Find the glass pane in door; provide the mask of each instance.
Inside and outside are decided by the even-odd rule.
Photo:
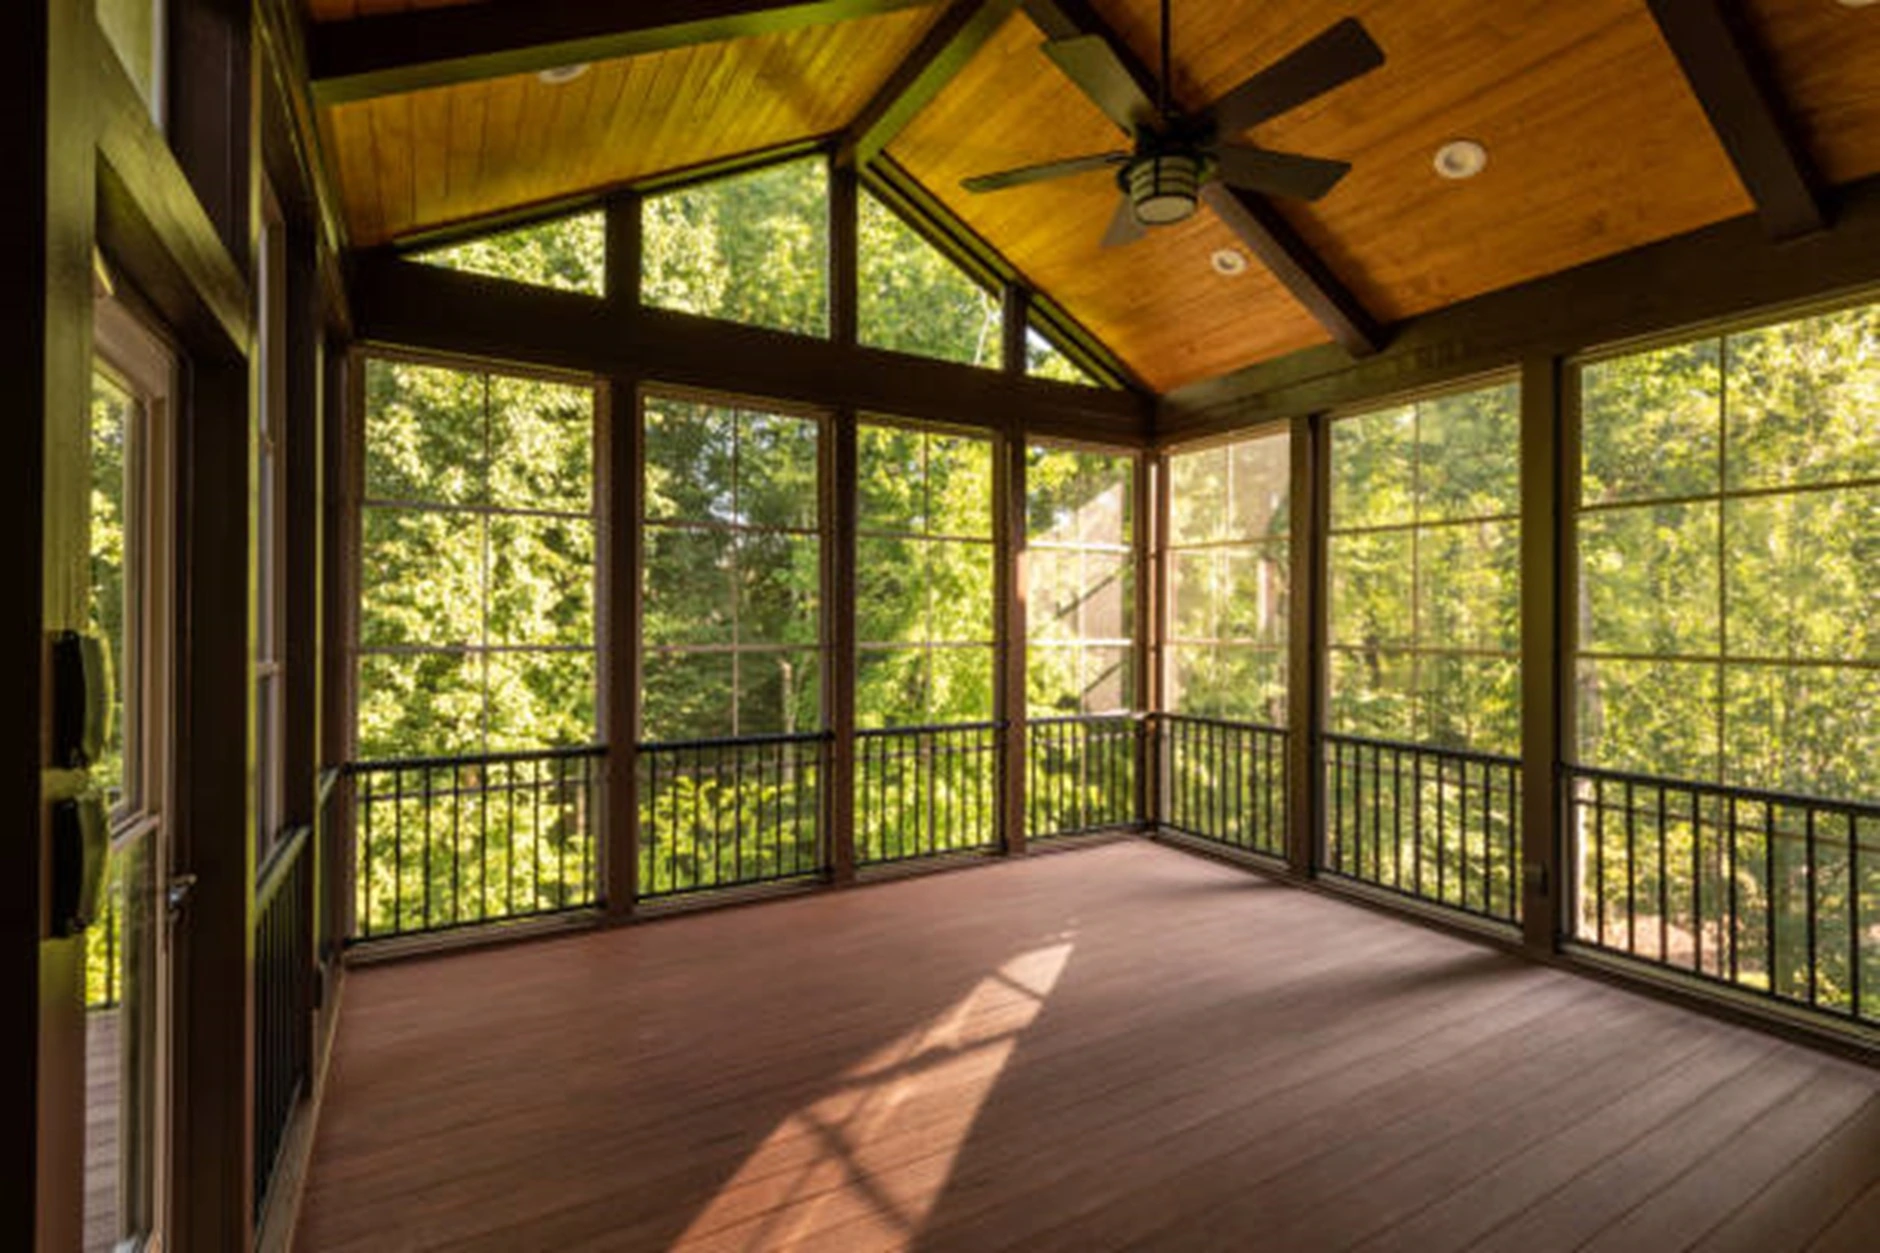
[[[143,778],[144,598],[148,530],[144,482],[145,407],[128,388],[103,372],[95,375],[90,418],[89,632],[103,640],[112,673],[109,719],[101,750],[90,770],[91,784],[110,816],[111,853],[99,915],[86,935],[87,1087],[85,1167],[85,1248],[107,1250],[147,1232],[151,1210],[156,1020],[158,825]]]

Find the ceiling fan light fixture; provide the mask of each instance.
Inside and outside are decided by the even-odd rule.
[[[1131,163],[1125,170],[1125,179],[1133,214],[1140,225],[1149,226],[1173,224],[1192,216],[1196,209],[1204,165],[1198,155],[1187,153],[1168,153],[1143,157]]]

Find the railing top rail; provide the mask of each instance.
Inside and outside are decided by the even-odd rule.
[[[1504,766],[1518,767],[1522,764],[1519,757],[1470,749],[1327,732],[1321,736],[1327,744],[1343,744],[1461,760]]]
[[[1569,764],[1565,767],[1571,777],[1599,781],[1623,783],[1655,789],[1684,792],[1789,807],[1798,807],[1845,814],[1859,818],[1880,820],[1880,803],[1865,802],[1762,789],[1740,787],[1700,780],[1692,780]]]
[[[834,738],[834,731],[822,730],[813,732],[768,734],[747,736],[702,738],[685,740],[643,741],[637,746],[642,753],[654,753],[791,744],[831,742]]]
[[[1030,726],[1087,724],[1109,722],[1145,722],[1153,716],[1143,711],[1115,711],[1107,713],[1069,715],[1029,716],[1026,720]]]
[[[441,769],[472,765],[501,764],[530,761],[600,757],[606,752],[606,744],[593,744],[489,753],[376,759],[347,762],[343,768],[347,775],[421,769]]]
[[[1287,728],[1266,723],[1207,716],[1165,712],[1149,714],[1153,721],[1220,727],[1229,729],[1259,731],[1283,736],[1287,734]]]
[[[881,738],[963,732],[997,731],[1005,728],[1007,724],[1001,721],[976,721],[968,722],[865,728],[858,728],[855,732],[856,739]]]
[[[292,828],[281,842],[271,851],[262,866],[255,891],[255,909],[258,914],[270,905],[309,842],[312,828],[304,824]]]

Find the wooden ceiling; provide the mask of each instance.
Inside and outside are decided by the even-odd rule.
[[[1175,0],[1174,96],[1200,106],[1345,15],[1359,16],[1388,57],[1383,68],[1252,132],[1267,147],[1350,160],[1354,172],[1316,205],[1276,202],[1286,221],[1378,321],[1397,320],[1751,211],[1753,205],[1642,0]],[[604,62],[573,83],[554,88],[527,74],[330,106],[321,114],[353,241],[364,245],[781,143],[837,132],[853,119],[938,17],[938,6]],[[1213,272],[1208,256],[1239,241],[1209,212],[1120,250],[1097,248],[1117,195],[1104,174],[976,197],[959,189],[965,175],[1122,146],[1123,137],[1038,51],[1043,35],[1023,13],[1013,15],[891,143],[887,153],[1160,391],[1328,340],[1319,322],[1258,264],[1234,279]],[[1880,171],[1880,8],[1848,8],[1829,0],[1747,0],[1748,18],[1803,142],[1827,179],[1840,183]],[[1146,66],[1156,64],[1158,0],[1092,0],[1091,8]],[[1487,171],[1464,184],[1441,180],[1430,167],[1435,148],[1454,137],[1480,140],[1491,153]],[[307,0],[316,20],[335,20],[460,0]]]
[[[852,119],[910,51],[936,16],[931,9],[914,8],[866,18],[600,62],[571,83],[551,84],[525,73],[334,105],[320,118],[354,244],[366,246],[454,223],[838,131]],[[426,0],[380,0],[419,6]]]

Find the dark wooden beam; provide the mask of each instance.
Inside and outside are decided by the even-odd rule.
[[[1073,385],[656,309],[625,306],[571,293],[522,285],[407,261],[377,250],[353,256],[353,313],[361,341],[574,371],[601,377],[626,373],[657,383],[720,389],[823,406],[1129,445],[1145,443],[1152,399],[1130,392]]]
[[[1374,353],[1384,344],[1380,327],[1323,261],[1264,198],[1229,189],[1217,182],[1204,191],[1206,201],[1290,293],[1321,323],[1339,345],[1355,357]],[[1051,40],[1093,35],[1105,39],[1125,69],[1151,100],[1158,97],[1154,77],[1085,0],[1025,0],[1025,11]]]
[[[1016,9],[1019,0],[956,0],[864,108],[844,134],[837,148],[837,164],[844,167],[864,166],[878,155],[922,108],[956,76]]]
[[[1773,239],[1786,239],[1822,229],[1828,224],[1811,161],[1790,126],[1769,66],[1742,18],[1738,6],[1728,0],[1648,0],[1650,11]]]
[[[312,26],[310,59],[315,99],[327,104],[634,55],[830,23],[912,7],[932,0],[566,0],[548,5],[537,0],[491,0],[487,3],[436,9],[417,9]]]
[[[1880,285],[1880,176],[1839,187],[1836,228],[1778,245],[1769,238],[1757,216],[1748,215],[1445,308],[1394,326],[1388,348],[1356,363],[1335,345],[1309,349],[1169,393],[1157,407],[1157,440],[1183,440],[1266,421],[1385,398],[1515,366],[1533,355],[1567,355],[1595,347],[1806,302],[1857,296]]]
[[[1203,199],[1304,308],[1331,334],[1335,342],[1356,358],[1370,355],[1382,348],[1386,337],[1378,324],[1268,201],[1260,197],[1213,182],[1203,189]]]

